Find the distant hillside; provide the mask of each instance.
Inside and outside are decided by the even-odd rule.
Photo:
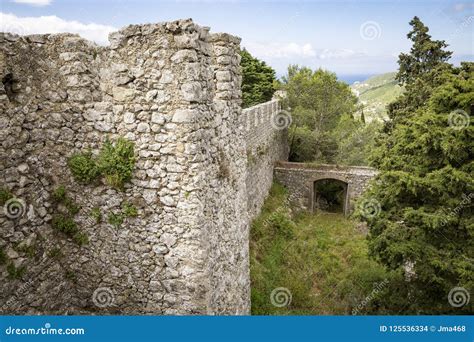
[[[403,89],[398,85],[395,79],[396,72],[392,72],[374,76],[362,82],[356,82],[350,87],[356,94],[364,105],[364,115],[367,121],[375,120],[382,120],[387,118],[386,109],[386,105],[396,99],[401,94]]]

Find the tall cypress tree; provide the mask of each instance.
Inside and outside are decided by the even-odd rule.
[[[416,17],[411,23],[414,29],[408,36],[414,41],[411,55],[400,55],[400,77],[407,85],[407,90],[391,107],[391,124],[378,141],[378,147],[372,155],[372,165],[380,171],[372,187],[366,195],[366,199],[379,204],[381,210],[369,216],[362,205],[359,212],[369,224],[369,246],[371,254],[385,266],[401,276],[387,287],[386,297],[381,297],[389,311],[396,313],[473,313],[473,303],[467,299],[474,289],[474,133],[472,125],[474,119],[471,106],[474,101],[474,63],[463,63],[459,69],[445,63],[450,53],[442,51],[443,43],[432,42],[427,34],[428,30]],[[438,57],[432,59],[427,51],[433,51]],[[463,305],[457,306],[455,299],[463,299]],[[462,295],[453,299],[454,289]]]
[[[419,18],[415,16],[410,22],[412,29],[407,35],[408,39],[412,41],[412,46],[409,54],[401,53],[398,60],[399,68],[396,78],[400,84],[405,86],[405,93],[395,101],[388,106],[388,116],[391,120],[386,123],[385,128],[385,132],[390,132],[394,125],[400,121],[410,118],[420,106],[424,105],[428,100],[433,89],[442,84],[444,80],[440,75],[443,75],[445,70],[449,69],[452,66],[447,62],[453,53],[446,50],[447,44],[441,40],[432,40],[428,29]]]
[[[446,62],[451,56],[453,52],[443,50],[448,46],[444,41],[436,40],[432,40],[430,35],[428,34],[429,28],[416,16],[409,22],[413,29],[406,35],[413,43],[412,47],[409,54],[401,53],[399,56],[399,70],[396,76],[396,78],[400,83],[405,84],[411,83],[424,74],[431,71],[440,64]]]

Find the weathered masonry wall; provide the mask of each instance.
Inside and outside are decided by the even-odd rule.
[[[271,128],[267,131],[262,124],[249,129],[242,123],[241,108],[239,39],[226,34],[209,34],[208,28],[197,26],[190,19],[168,23],[130,26],[110,35],[110,47],[99,47],[72,34],[21,36],[0,33],[0,138],[0,187],[9,191],[24,205],[24,212],[8,216],[5,205],[0,216],[0,246],[4,252],[0,264],[0,313],[61,314],[89,313],[156,314],[245,314],[249,312],[250,300],[248,246],[249,215],[247,205],[250,198],[254,212],[258,208],[269,185],[271,160],[281,158],[280,148],[271,147],[251,170],[252,178],[247,173],[248,156],[246,140],[250,135],[261,136],[261,142],[250,138],[251,150],[271,141]],[[118,191],[100,182],[90,185],[79,184],[73,178],[67,166],[67,158],[76,152],[88,149],[95,155],[108,137],[112,140],[123,136],[135,143],[136,165],[131,184],[127,184],[124,191]],[[63,234],[52,229],[51,220],[53,214],[52,193],[59,185],[64,185],[68,195],[81,207],[75,220],[90,242],[80,247]],[[118,229],[107,222],[107,215],[119,213],[124,203],[132,203],[138,210],[138,217],[127,218]],[[99,224],[91,216],[92,208],[99,208],[105,217]],[[248,195],[248,186],[255,186],[262,177],[262,191]],[[273,102],[262,106],[266,115],[274,114],[277,104]]]
[[[341,181],[347,184],[348,204],[348,211],[353,210],[354,200],[361,196],[364,191],[368,186],[370,181],[378,172],[374,169],[369,167],[353,166],[315,165],[300,163],[282,162],[278,162],[274,170],[275,180],[279,182],[289,190],[290,199],[299,207],[305,210],[313,211],[314,191],[314,182],[324,179],[333,179]]]
[[[281,107],[277,99],[242,110],[242,123],[245,128],[245,139],[247,146],[248,173],[247,174],[246,183],[248,198],[248,210],[251,219],[257,216],[273,182],[273,170],[275,162],[279,160],[283,161],[288,160],[288,155],[289,151],[287,139],[287,127],[290,123],[290,118],[286,113],[281,111]]]

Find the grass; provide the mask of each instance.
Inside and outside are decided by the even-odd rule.
[[[49,250],[47,254],[50,258],[59,259],[63,257],[63,252],[62,254],[61,248],[57,247],[54,247],[50,250]]]
[[[328,314],[349,314],[372,292],[374,285],[383,281],[387,276],[385,270],[374,261],[369,259],[367,245],[364,235],[356,229],[356,222],[346,218],[341,214],[322,213],[314,215],[307,213],[293,214],[286,201],[287,195],[286,191],[282,186],[274,184],[264,205],[261,215],[252,223],[250,248],[251,260],[251,280],[252,314],[264,315],[273,314],[283,315]],[[292,298],[290,305],[280,307],[274,306],[270,299],[272,291],[279,287],[287,288],[291,294]]]

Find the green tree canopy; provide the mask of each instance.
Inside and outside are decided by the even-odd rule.
[[[336,74],[331,72],[320,69],[314,71],[309,68],[291,65],[288,69],[288,75],[284,80],[286,83],[287,99],[289,107],[295,111],[297,124],[307,126],[312,130],[319,133],[333,129],[337,124],[340,117],[344,114],[351,114],[355,112],[357,102],[357,98],[346,83],[338,81]]]
[[[355,130],[364,126],[362,122],[356,122],[353,116],[357,108],[357,98],[346,83],[339,81],[334,73],[319,69],[314,71],[309,68],[290,64],[287,76],[282,79],[287,95],[285,99],[285,105],[291,112],[293,120],[293,125],[290,129],[290,160],[302,162],[324,162],[328,163],[339,162],[343,163],[352,162],[338,157],[342,152],[341,147],[344,151],[343,154],[347,156],[349,145],[340,144],[340,138],[344,136],[344,143],[355,138]],[[362,138],[363,134],[358,136]]]
[[[261,103],[269,101],[272,97],[275,90],[274,84],[276,81],[274,70],[264,62],[252,56],[247,50],[243,49],[240,54],[241,56],[242,82],[242,106],[245,108]]]

